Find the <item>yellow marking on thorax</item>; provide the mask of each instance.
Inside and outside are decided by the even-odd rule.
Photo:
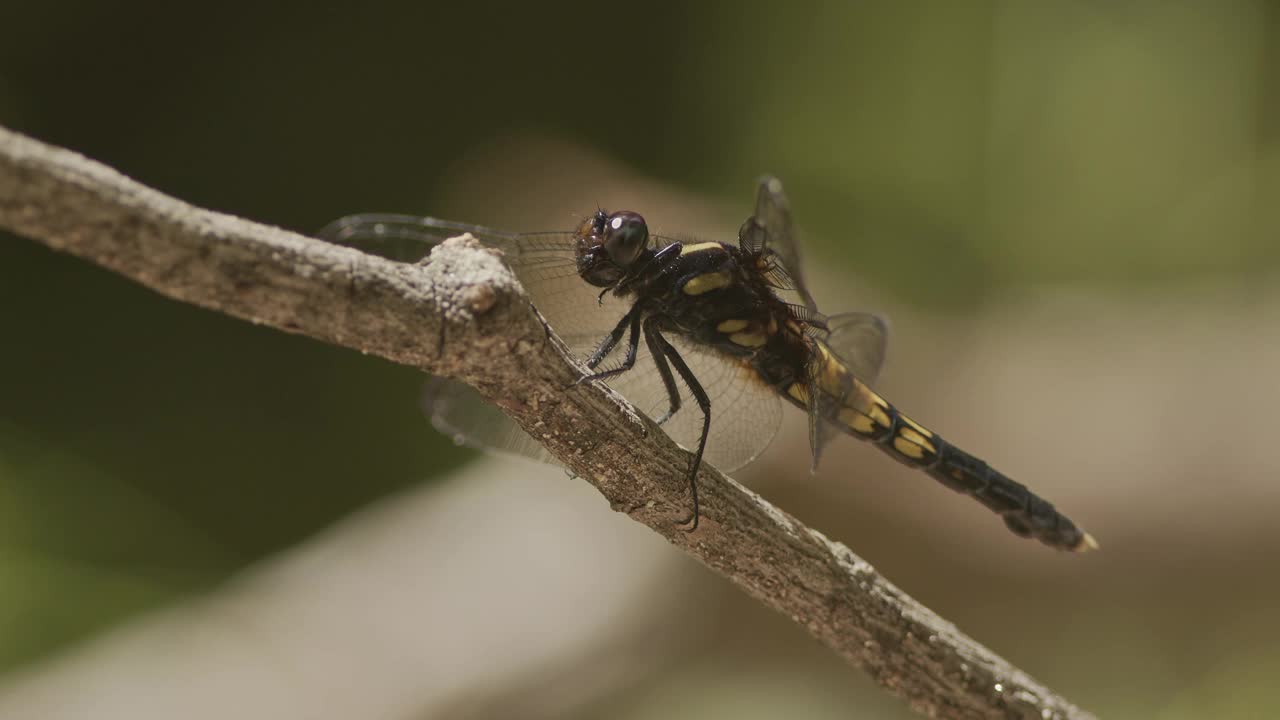
[[[682,245],[680,257],[688,254],[716,249],[722,249],[723,246],[717,242],[705,242],[693,244]]]
[[[731,319],[723,321],[717,325],[717,331],[724,333],[735,333],[744,329],[749,325],[749,321],[742,319]]]
[[[730,335],[729,340],[735,344],[746,347],[761,347],[768,343],[768,337],[762,333],[754,332],[740,332]]]
[[[731,285],[734,280],[728,271],[722,271],[703,273],[692,278],[683,285],[683,293],[690,295],[699,295]]]

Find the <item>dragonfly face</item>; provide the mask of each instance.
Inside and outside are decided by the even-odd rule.
[[[417,261],[438,241],[466,232],[499,249],[552,328],[591,371],[585,378],[607,381],[693,453],[689,471],[691,509],[688,530],[698,526],[697,471],[704,457],[727,471],[748,463],[768,445],[780,422],[782,401],[806,413],[814,468],[829,439],[841,433],[870,442],[894,458],[975,499],[1000,515],[1011,530],[1059,549],[1084,550],[1096,547],[1094,540],[1042,498],[904,415],[872,389],[884,358],[888,324],[870,313],[823,316],[804,284],[788,206],[779,181],[765,177],[758,186],[755,211],[741,226],[736,242],[684,242],[651,234],[643,217],[633,211],[594,212],[572,232],[508,233],[477,226],[408,215],[368,214],[345,217],[321,230],[321,236],[404,261]],[[432,422],[460,442],[550,460],[544,449],[494,408],[482,404],[465,386],[434,379],[427,393]]]
[[[587,283],[597,287],[611,287],[618,283],[637,263],[646,250],[649,239],[648,227],[642,216],[635,212],[623,211],[609,214],[602,210],[598,211],[582,223],[578,230],[577,260],[578,272]]]

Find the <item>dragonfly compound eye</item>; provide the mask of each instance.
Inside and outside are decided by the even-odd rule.
[[[621,267],[625,267],[634,261],[648,242],[649,235],[646,222],[640,214],[629,211],[621,211],[613,214],[606,221],[603,238],[604,249],[612,262]]]

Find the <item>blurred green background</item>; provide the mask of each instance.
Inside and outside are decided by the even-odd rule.
[[[1112,717],[1264,717],[1277,713],[1279,537],[1270,521],[1279,498],[1273,445],[1280,302],[1280,5],[1247,2],[980,2],[532,4],[379,3],[328,9],[309,4],[11,3],[0,11],[0,124],[86,154],[187,202],[306,232],[350,211],[414,212],[517,229],[585,212],[629,186],[658,187],[698,227],[730,234],[749,211],[753,178],[766,171],[784,178],[824,297],[893,310],[898,339],[886,394],[1066,507],[1103,541],[1104,553],[1071,559],[1019,544],[966,504],[931,486],[898,492],[881,457],[856,447],[847,451],[867,471],[845,492],[831,464],[819,481],[805,481],[802,443],[771,455],[761,492],[854,548],[904,588],[1078,703]],[[0,234],[0,288],[5,350],[0,356],[0,671],[34,670],[122,623],[218,593],[243,570],[304,544],[361,507],[447,479],[474,456],[432,433],[417,409],[415,372],[164,300],[120,278],[22,239]],[[805,717],[906,715],[787,623],[745,602],[663,547],[683,575],[660,590],[704,635],[665,670],[651,669],[575,712],[579,717],[764,717],[783,708]],[[756,701],[771,692],[805,697],[805,703]]]

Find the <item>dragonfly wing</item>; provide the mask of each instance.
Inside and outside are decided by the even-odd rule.
[[[750,368],[712,350],[673,334],[666,336],[689,366],[711,401],[711,423],[704,457],[710,464],[729,473],[748,464],[766,449],[776,434],[782,419],[782,408],[776,391],[764,384]],[[642,412],[654,419],[663,417],[669,411],[669,400],[657,367],[642,342],[635,368],[610,380],[609,385],[625,397]],[[691,450],[696,448],[702,431],[703,415],[690,390],[677,375],[676,384],[681,396],[680,409],[661,425],[662,430],[683,447]]]
[[[885,359],[889,330],[887,321],[884,317],[870,313],[853,312],[836,315],[826,318],[827,330],[823,339],[827,346],[858,379],[869,386],[875,385]]]
[[[473,388],[457,381],[434,377],[427,382],[423,392],[422,403],[423,409],[437,430],[453,439],[459,445],[510,454],[552,464],[557,462],[544,447],[495,406],[485,402]]]
[[[432,248],[447,238],[469,233],[487,245],[502,251],[506,262],[528,293],[533,303],[553,330],[577,357],[582,358],[590,354],[629,308],[629,304],[610,294],[602,295],[579,276],[576,262],[574,234],[566,232],[510,233],[479,226],[419,216],[382,213],[369,213],[344,217],[326,226],[317,235],[323,239],[347,245],[400,262],[417,262],[425,258]]]
[[[808,410],[809,428],[809,436],[811,448],[811,473],[816,473],[822,452],[831,439],[840,432],[835,425],[825,418],[824,412],[821,408],[821,395],[816,393],[811,396],[810,406]]]
[[[518,235],[479,226],[413,215],[386,213],[366,213],[346,216],[330,223],[316,233],[317,237],[330,242],[352,246],[365,252],[402,262],[416,262],[424,259],[433,247],[448,238],[469,233],[489,245],[503,249],[515,243]]]
[[[816,312],[816,304],[803,280],[799,250],[795,239],[789,204],[779,180],[771,176],[764,176],[759,180],[755,213],[744,222],[739,232],[739,242],[743,250],[750,254],[761,254],[775,262],[769,274],[779,287],[793,290],[798,294],[809,311]]]
[[[508,233],[477,226],[409,215],[365,214],[342,218],[323,229],[318,236],[403,262],[420,262],[433,246],[449,237],[467,233],[500,250],[550,327],[578,359],[589,356],[629,309],[631,304],[584,282],[578,273],[572,233]],[[677,336],[669,336],[712,401],[712,418],[705,459],[722,470],[733,471],[751,461],[769,445],[781,421],[781,406],[774,390],[764,385],[746,366]],[[554,463],[542,446],[496,408],[483,402],[475,391],[460,383],[437,379],[429,382],[424,401],[435,428],[464,444]],[[652,418],[667,414],[669,402],[662,379],[645,345],[641,342],[635,368],[610,380],[608,384]],[[677,379],[682,408],[665,422],[662,429],[685,448],[696,448],[702,428],[702,415],[689,389]],[[626,349],[620,345],[597,371],[617,367]]]
[[[812,456],[812,469],[816,470],[823,448],[840,429],[832,422],[846,409],[865,414],[880,402],[871,387],[877,378],[884,360],[889,328],[882,317],[868,313],[857,312],[825,317],[825,327],[813,333],[815,351],[807,364],[809,433]]]
[[[780,426],[783,409],[775,391],[759,381],[748,368],[677,337],[667,337],[688,364],[712,402],[712,418],[704,460],[728,473],[747,465],[767,448]],[[560,464],[540,443],[494,406],[485,402],[473,388],[455,381],[435,377],[428,382],[423,397],[423,407],[435,428],[461,445],[518,456],[552,464]],[[656,366],[642,343],[634,369],[607,381],[609,386],[627,398],[638,409],[654,419],[663,416],[669,408],[667,394]],[[685,449],[696,448],[702,428],[702,414],[689,389],[678,379],[682,406],[660,428]]]

